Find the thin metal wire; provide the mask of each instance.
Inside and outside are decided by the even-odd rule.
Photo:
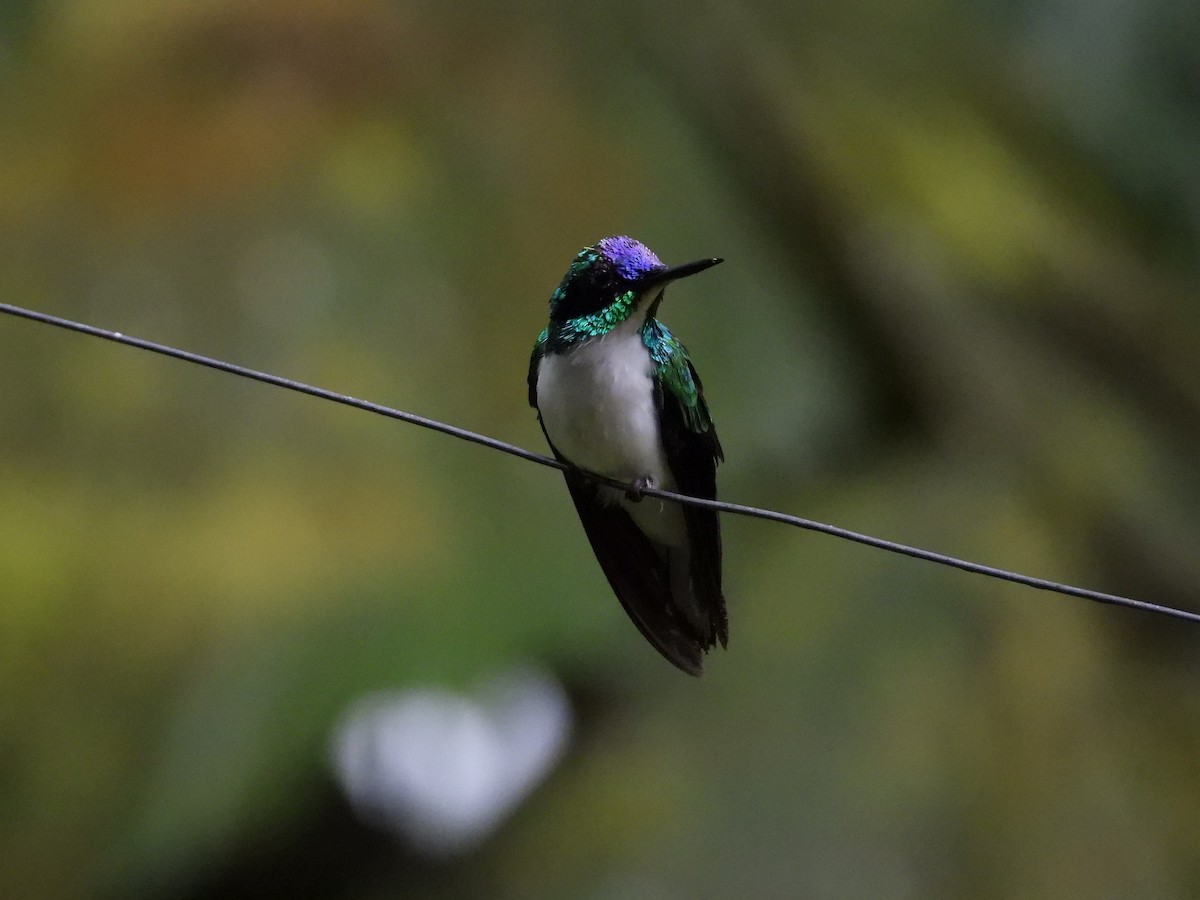
[[[278,376],[105,329],[0,302],[0,312],[148,351],[366,411],[439,432],[554,469],[565,470],[567,466],[555,459],[494,438],[418,415]],[[878,549],[1045,591],[1162,615],[1182,620],[1200,623],[1199,613],[1033,577],[860,533],[828,524],[776,511],[723,501],[695,497],[655,488],[643,488],[642,495],[712,509],[718,512],[766,520],[825,534]],[[625,482],[592,473],[584,473],[594,481],[622,489],[631,488]]]

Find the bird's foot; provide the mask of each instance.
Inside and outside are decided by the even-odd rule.
[[[639,477],[633,481],[626,491],[625,495],[627,499],[633,502],[640,502],[643,498],[644,490],[656,487],[655,479],[651,476],[645,475]]]

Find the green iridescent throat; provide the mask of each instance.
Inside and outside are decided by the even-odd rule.
[[[552,324],[543,332],[545,339],[539,338],[539,343],[544,343],[546,353],[559,353],[583,341],[606,334],[627,320],[636,311],[638,296],[636,291],[631,290],[617,296],[611,304],[598,312]]]

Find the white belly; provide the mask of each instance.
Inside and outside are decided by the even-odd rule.
[[[538,408],[549,440],[570,462],[586,469],[627,481],[650,475],[658,488],[675,489],[660,439],[652,378],[652,362],[635,324],[630,323],[565,354],[551,355],[541,359],[537,385]],[[675,546],[686,542],[686,532],[678,505],[648,498],[638,503],[629,502],[620,491],[605,489],[601,496],[609,502],[618,502],[628,510],[639,527],[658,540]]]

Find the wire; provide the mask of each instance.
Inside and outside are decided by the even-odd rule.
[[[40,312],[0,303],[0,312],[148,351],[366,411],[439,432],[554,469],[565,470],[569,467],[555,459],[497,439],[432,419],[300,382],[128,335]],[[1199,613],[1033,577],[860,533],[828,524],[768,509],[686,495],[651,487],[640,488],[640,494],[674,502],[712,509],[718,512],[766,520],[828,535],[882,550],[1041,590],[1200,623]],[[625,482],[593,473],[584,472],[593,481],[622,489],[633,488]]]

